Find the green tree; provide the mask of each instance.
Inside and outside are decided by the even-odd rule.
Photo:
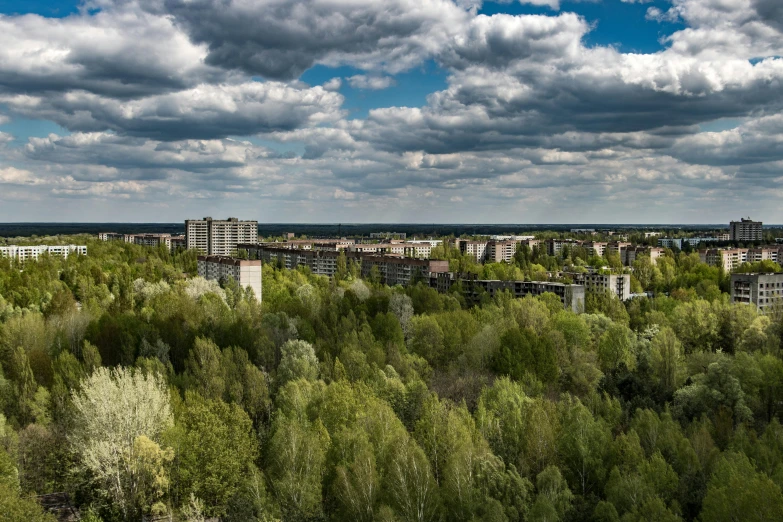
[[[219,516],[225,513],[228,501],[236,493],[249,469],[258,456],[257,442],[250,418],[237,404],[225,404],[222,400],[207,400],[195,393],[188,391],[182,410],[178,413],[176,422],[179,434],[176,438],[178,451],[177,476],[183,497],[193,494],[204,503],[206,516]]]
[[[780,487],[767,476],[756,471],[745,454],[730,452],[723,455],[716,465],[709,482],[700,517],[702,521],[768,521],[779,520],[783,509],[783,495]]]
[[[73,392],[74,426],[70,441],[81,460],[81,465],[94,476],[104,494],[115,504],[126,520],[136,519],[151,508],[153,503],[162,497],[161,481],[165,480],[162,463],[171,459],[170,450],[158,446],[163,433],[172,423],[168,391],[163,381],[155,375],[147,375],[122,368],[113,369],[100,368],[82,382],[81,390]]]

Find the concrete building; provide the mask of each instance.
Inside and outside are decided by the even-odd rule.
[[[603,242],[590,242],[586,242],[582,245],[588,252],[590,256],[594,256],[603,257],[609,243]]]
[[[46,245],[24,246],[10,245],[0,247],[0,256],[13,258],[19,261],[36,260],[44,254],[66,258],[70,255],[87,255],[87,247],[75,245]]]
[[[583,285],[588,292],[612,292],[620,299],[624,301],[630,298],[630,274],[606,274],[598,272],[588,272],[584,273],[578,272],[563,272],[563,275],[570,277],[575,285]]]
[[[729,228],[730,230],[729,234],[732,241],[744,242],[745,241],[759,241],[763,239],[762,228],[762,222],[758,221],[753,221],[749,218],[743,218],[739,221],[731,221]]]
[[[715,237],[694,237],[690,238],[658,238],[658,247],[671,248],[676,246],[678,249],[682,249],[684,244],[688,244],[691,246],[695,247],[702,243],[718,242],[720,240]]]
[[[460,250],[461,254],[470,256],[477,262],[483,262],[486,256],[487,247],[488,241],[480,241],[457,239],[454,246]]]
[[[767,274],[754,273],[750,274],[732,274],[730,281],[731,303],[742,303],[753,304],[763,311],[767,311],[780,307],[783,303],[783,274]]]
[[[570,248],[575,246],[579,246],[583,243],[580,241],[569,239],[550,239],[545,241],[546,247],[546,251],[548,255],[552,256],[556,256],[560,254],[564,247]]]
[[[186,244],[188,249],[195,249],[207,255],[229,256],[235,251],[238,244],[253,244],[258,242],[258,221],[240,221],[236,218],[229,218],[225,220],[214,220],[210,217],[206,217],[201,220],[185,220]]]
[[[394,232],[378,232],[374,233],[370,233],[369,236],[372,239],[402,239],[402,240],[406,239],[407,235],[406,233]]]
[[[306,250],[270,247],[263,245],[239,245],[238,250],[248,253],[248,257],[262,260],[267,263],[273,263],[289,269],[295,269],[299,267],[307,267],[314,274],[332,277],[336,273],[339,256],[344,255],[347,263],[359,263],[363,277],[369,277],[375,265],[383,283],[390,285],[399,284],[405,286],[418,277],[427,278],[429,274],[448,271],[448,261],[440,260],[418,259],[407,257],[362,252]]]
[[[446,272],[431,275],[429,279],[430,286],[442,293],[448,292],[453,284],[460,283],[466,300],[474,303],[479,302],[484,295],[493,298],[501,292],[509,292],[516,298],[522,298],[528,296],[538,296],[548,292],[557,295],[560,299],[565,309],[578,313],[584,312],[585,300],[585,288],[580,285],[558,283],[554,282],[521,281],[481,280],[471,277],[461,277],[451,272]]]
[[[506,241],[510,240],[517,241],[524,241],[531,240],[535,238],[535,236],[529,235],[493,235],[489,237],[491,240],[502,241]]]
[[[626,248],[621,256],[621,260],[624,266],[632,266],[636,259],[641,256],[649,256],[653,265],[657,265],[657,259],[664,255],[664,249],[659,247],[634,246]]]
[[[258,301],[262,301],[262,264],[260,260],[248,260],[219,256],[198,256],[198,275],[209,280],[223,281],[231,277],[243,288],[251,288]]]
[[[487,244],[485,254],[487,262],[496,262],[494,263],[504,262],[508,263],[513,260],[518,248],[519,244],[518,240],[490,240]]]
[[[768,260],[769,261],[778,262],[780,258],[780,249],[776,247],[763,247],[761,248],[744,248],[722,249],[704,249],[699,251],[700,260],[709,265],[722,267],[725,271],[730,272],[734,270],[745,262],[752,263]]]

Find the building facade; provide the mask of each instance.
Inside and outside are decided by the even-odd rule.
[[[624,301],[630,298],[630,274],[605,274],[597,272],[565,272],[562,274],[571,278],[575,284],[584,286],[586,291],[591,292],[611,292]]]
[[[763,239],[762,228],[762,222],[758,221],[754,221],[749,218],[743,218],[739,221],[730,221],[729,233],[731,241],[760,241]]]
[[[262,264],[260,260],[247,260],[228,257],[216,256],[198,256],[197,264],[199,276],[209,280],[223,281],[231,277],[243,288],[251,288],[258,301],[262,301]]]
[[[208,255],[229,256],[236,250],[238,244],[253,244],[258,243],[258,221],[241,221],[236,218],[229,218],[225,220],[214,220],[210,217],[206,217],[201,220],[185,220],[186,240],[187,249],[194,249]]]
[[[522,298],[528,296],[537,296],[547,293],[552,293],[559,297],[565,309],[578,313],[584,312],[585,300],[585,287],[580,285],[551,282],[529,281],[480,280],[473,277],[461,277],[454,273],[444,272],[445,273],[432,274],[429,279],[430,287],[435,289],[442,293],[448,292],[453,284],[460,283],[465,299],[471,302],[480,302],[483,295],[492,298],[502,292],[508,292],[516,298]]]
[[[783,274],[780,273],[776,274],[772,273],[768,274],[753,273],[749,274],[732,274],[730,281],[731,303],[740,303],[753,304],[763,311],[770,311],[778,308],[783,305]]]
[[[0,247],[0,256],[13,258],[19,261],[36,260],[42,255],[46,254],[66,258],[70,255],[87,255],[87,247],[76,245],[46,245],[24,246],[11,245]]]

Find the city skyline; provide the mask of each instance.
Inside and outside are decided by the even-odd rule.
[[[307,0],[303,2],[190,0],[0,0],[0,222],[177,222],[188,216],[239,216],[268,223],[683,224],[718,224],[748,216],[770,224],[781,223],[783,100],[783,13],[778,0],[527,0],[494,2],[477,0]]]

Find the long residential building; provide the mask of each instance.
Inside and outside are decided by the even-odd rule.
[[[87,247],[82,245],[46,245],[24,246],[11,245],[0,247],[0,256],[13,258],[19,261],[36,260],[42,255],[46,254],[66,258],[70,255],[87,255]]]
[[[780,308],[783,304],[783,273],[772,273],[768,274],[754,273],[745,274],[739,273],[731,274],[730,285],[731,303],[742,303],[753,304],[763,311]]]
[[[767,260],[777,262],[781,259],[781,248],[776,246],[771,247],[751,248],[715,249],[703,249],[699,251],[700,260],[708,265],[722,267],[726,272],[730,272],[746,262],[751,263],[763,261]]]
[[[258,301],[262,301],[262,268],[260,260],[248,260],[219,256],[198,256],[197,262],[198,270],[198,275],[209,280],[223,281],[231,277],[242,287],[252,289]]]
[[[731,233],[729,233],[731,241],[761,241],[763,238],[763,224],[759,221],[754,221],[749,218],[743,218],[739,221],[731,221],[729,229]]]
[[[527,296],[538,296],[548,292],[557,295],[560,299],[565,309],[569,309],[576,313],[584,313],[585,299],[585,287],[580,285],[541,281],[523,281],[481,280],[474,277],[462,277],[449,271],[432,275],[429,277],[430,286],[442,293],[448,292],[452,285],[458,283],[462,286],[463,294],[467,300],[475,303],[480,301],[483,295],[493,298],[501,292],[509,292],[516,298],[521,298]]]
[[[362,252],[315,250],[307,250],[271,247],[264,245],[238,245],[238,250],[248,253],[248,257],[262,260],[267,263],[274,263],[289,269],[295,269],[301,266],[309,268],[312,273],[331,277],[336,273],[339,256],[344,255],[347,262],[359,263],[363,277],[369,277],[372,273],[372,267],[375,266],[382,282],[391,286],[398,285],[406,286],[419,277],[427,277],[430,273],[448,272],[448,261],[440,260],[420,259],[390,255],[379,255],[374,252],[367,253]]]
[[[214,220],[210,217],[206,217],[200,220],[185,220],[186,243],[187,249],[195,249],[207,255],[230,256],[237,248],[238,244],[253,244],[258,243],[258,221],[241,221],[236,218],[231,217],[225,220]]]

